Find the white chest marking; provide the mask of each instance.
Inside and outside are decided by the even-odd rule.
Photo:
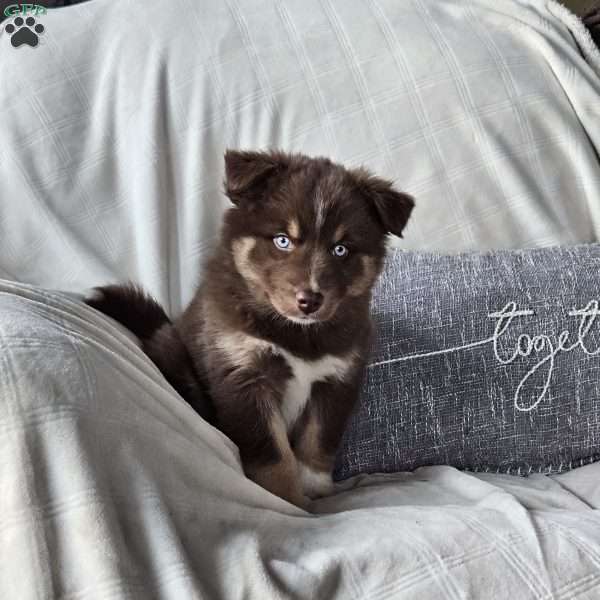
[[[292,371],[293,375],[288,381],[283,396],[281,411],[286,424],[288,431],[303,411],[309,397],[313,383],[330,377],[338,379],[343,379],[352,364],[352,359],[348,357],[339,357],[328,355],[314,361],[306,361],[278,347],[277,352],[285,358]]]
[[[251,363],[257,354],[271,352],[284,358],[292,371],[292,376],[286,383],[281,406],[281,412],[288,431],[303,411],[311,392],[312,383],[330,378],[341,380],[344,378],[354,362],[354,353],[341,357],[327,355],[317,360],[311,361],[303,360],[284,349],[269,342],[238,332],[221,332],[214,340],[214,345],[234,363],[240,366],[245,366]]]

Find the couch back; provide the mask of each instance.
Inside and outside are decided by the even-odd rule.
[[[222,192],[223,152],[228,147],[283,149],[327,156],[351,165],[365,164],[417,198],[417,207],[402,244],[406,248],[448,250],[532,246],[597,240],[600,229],[600,170],[595,150],[600,134],[593,126],[600,87],[597,76],[598,62],[581,30],[569,32],[575,20],[551,1],[423,0],[408,3],[389,0],[215,1],[159,0],[96,0],[36,17],[45,27],[37,46],[13,46],[6,31],[0,37],[0,277],[76,291],[100,283],[131,278],[143,283],[174,313],[189,301],[198,279],[200,265],[214,242],[227,201]],[[577,46],[587,48],[589,64]]]

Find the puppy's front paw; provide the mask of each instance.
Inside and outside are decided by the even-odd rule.
[[[301,482],[298,476],[297,464],[295,460],[288,457],[274,464],[267,465],[263,464],[245,465],[244,469],[247,476],[257,484],[279,497],[305,510],[310,501],[303,492],[301,486]]]
[[[334,486],[331,474],[330,472],[318,471],[304,464],[299,463],[301,483],[304,495],[305,495],[312,499],[331,495],[334,491]]]

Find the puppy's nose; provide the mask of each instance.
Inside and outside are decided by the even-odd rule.
[[[301,290],[296,293],[297,304],[301,311],[308,315],[317,311],[320,307],[323,301],[323,294],[309,290]]]

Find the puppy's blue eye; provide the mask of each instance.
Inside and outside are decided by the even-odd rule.
[[[347,247],[341,244],[338,244],[333,247],[332,252],[333,255],[340,258],[344,257],[348,255],[349,251]]]
[[[288,251],[292,249],[293,245],[289,237],[282,234],[278,234],[272,239],[277,248],[281,250]]]

